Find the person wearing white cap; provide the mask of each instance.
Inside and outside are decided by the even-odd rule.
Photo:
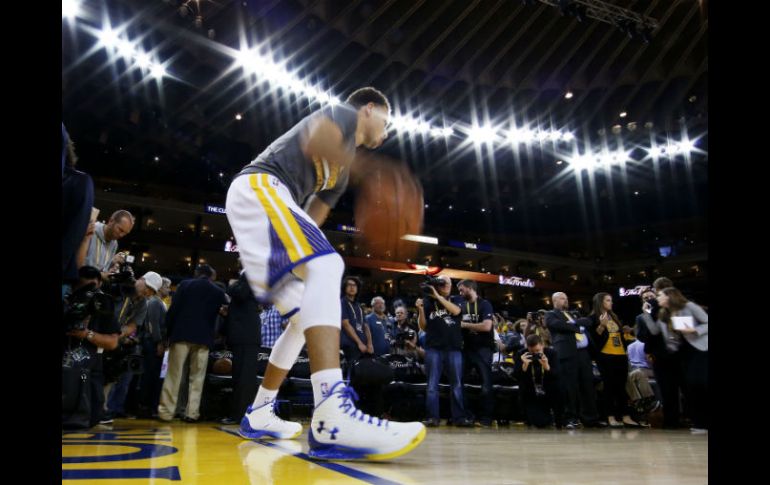
[[[163,343],[165,336],[165,325],[166,307],[160,297],[160,291],[163,286],[163,278],[158,273],[150,271],[146,273],[139,279],[153,294],[147,297],[147,312],[141,339],[144,369],[140,379],[138,400],[138,416],[142,418],[151,418],[158,405],[160,393],[160,372],[165,349]]]
[[[135,291],[130,295],[125,295],[122,301],[117,304],[115,310],[121,330],[120,341],[122,352],[129,355],[140,356],[145,345],[145,339],[160,331],[160,324],[157,318],[148,319],[148,304],[151,299],[156,299],[157,291],[162,285],[161,276],[154,272],[149,272],[137,279],[134,285]],[[122,370],[113,386],[111,382],[106,385],[107,403],[106,401],[107,412],[101,424],[109,424],[115,416],[126,415],[124,405],[135,373],[130,370]]]

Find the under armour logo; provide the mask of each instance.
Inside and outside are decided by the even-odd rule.
[[[326,429],[324,426],[325,421],[320,421],[318,426],[316,430],[319,434],[323,432],[325,430],[329,433],[331,441],[332,440],[336,440],[336,435],[339,431],[340,430],[336,427],[330,430],[326,430]]]

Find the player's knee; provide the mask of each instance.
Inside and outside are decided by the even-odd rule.
[[[335,286],[338,286],[344,272],[345,266],[342,257],[336,253],[331,253],[313,259],[306,263],[308,279],[313,279],[321,277],[330,282],[334,282]]]

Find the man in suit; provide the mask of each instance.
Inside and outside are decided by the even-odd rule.
[[[173,418],[185,361],[189,354],[190,362],[188,403],[183,421],[192,422],[198,421],[201,396],[207,367],[209,350],[214,341],[217,316],[227,302],[226,293],[212,282],[216,279],[216,273],[212,267],[206,264],[197,266],[193,278],[182,282],[175,293],[171,307],[166,316],[167,335],[170,345],[167,373],[164,382],[158,412],[159,420],[170,422]]]
[[[238,424],[256,395],[258,388],[258,357],[260,349],[261,335],[261,324],[259,304],[253,294],[246,278],[245,272],[241,272],[240,276],[227,290],[230,300],[223,333],[226,337],[228,347],[233,353],[232,369],[233,389],[232,403],[229,416],[222,421],[223,424]]]
[[[583,425],[590,427],[605,427],[606,423],[600,422],[596,405],[596,397],[594,385],[590,352],[590,345],[585,324],[580,325],[571,314],[567,312],[569,302],[566,294],[562,292],[552,294],[552,301],[554,309],[545,314],[545,323],[551,334],[553,347],[557,353],[560,385],[563,393],[563,401],[565,408],[564,424],[567,429],[576,429],[582,426],[578,416],[582,417]]]

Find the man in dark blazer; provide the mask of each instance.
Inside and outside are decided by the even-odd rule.
[[[585,322],[582,326],[567,312],[568,306],[568,298],[565,293],[557,292],[552,295],[552,301],[554,309],[545,314],[545,323],[552,336],[552,344],[558,356],[559,381],[563,394],[564,411],[565,421],[564,426],[568,429],[575,429],[581,426],[578,416],[582,417],[582,425],[589,427],[603,427],[607,424],[600,421],[596,405],[596,395],[594,386],[590,350],[590,342],[587,334]]]
[[[189,354],[190,364],[188,401],[184,418],[188,422],[198,421],[201,396],[207,368],[209,350],[214,342],[217,316],[227,302],[226,293],[212,282],[216,279],[216,273],[212,267],[204,264],[196,267],[194,278],[181,282],[177,289],[166,317],[167,334],[170,345],[167,373],[164,382],[158,412],[159,420],[170,422],[173,418],[185,361]]]
[[[259,305],[250,288],[244,271],[239,277],[228,289],[227,293],[230,298],[228,313],[223,330],[228,348],[233,352],[232,370],[233,388],[232,403],[228,418],[223,419],[222,424],[237,424],[242,419],[247,408],[253,401],[258,389],[258,372],[257,367],[261,341],[261,326]]]

